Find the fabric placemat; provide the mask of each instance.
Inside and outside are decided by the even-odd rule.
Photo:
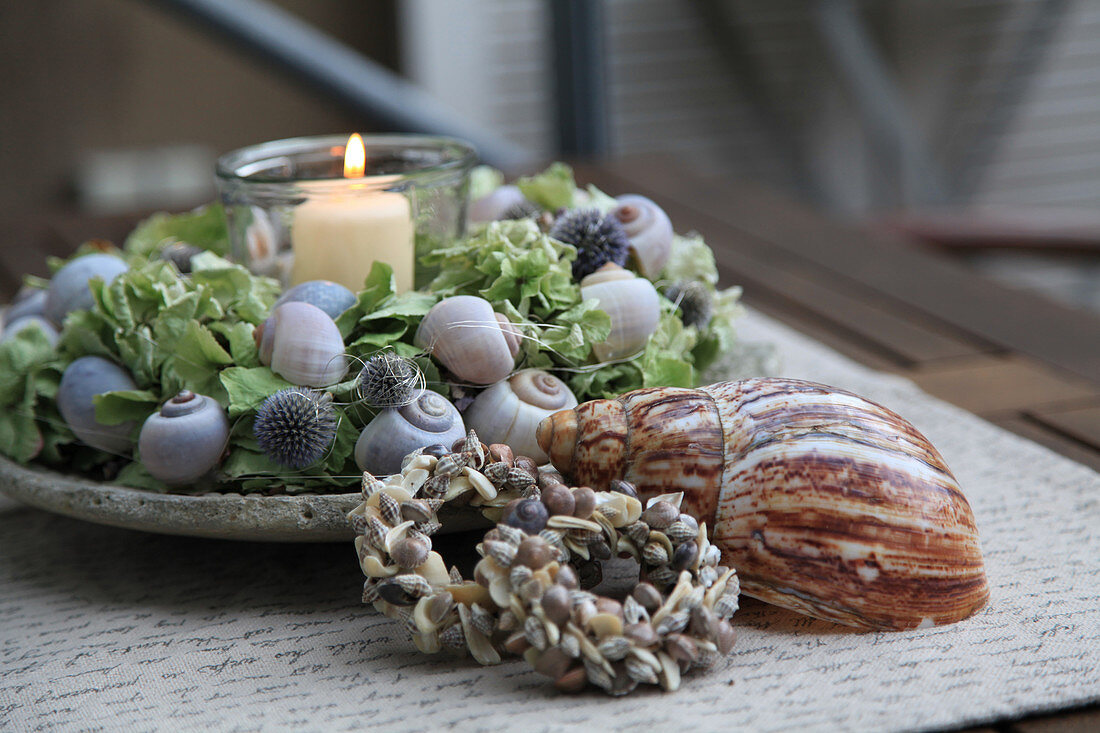
[[[465,730],[554,730],[580,725],[621,730],[901,730],[955,727],[1100,700],[1100,474],[926,395],[904,379],[873,372],[755,312],[741,322],[745,338],[776,342],[786,376],[818,380],[862,394],[907,416],[941,450],[964,488],[979,523],[992,592],[988,608],[958,625],[899,633],[860,633],[746,600],[734,620],[740,634],[734,653],[709,672],[691,673],[677,693],[650,691],[617,700],[596,692],[562,697],[520,660],[487,669],[454,655],[421,656],[401,627],[358,603],[362,582],[351,545],[272,545],[158,536],[88,524],[0,502],[0,729],[41,729],[374,730],[458,728]]]

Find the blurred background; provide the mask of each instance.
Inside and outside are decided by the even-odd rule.
[[[218,154],[262,140],[330,132],[449,127],[440,132],[476,131],[489,160],[518,170],[552,158],[583,159],[664,155],[709,172],[778,190],[834,215],[906,233],[961,257],[990,275],[1080,307],[1100,309],[1100,4],[1083,0],[329,0],[207,0],[0,0],[0,85],[2,257],[11,259],[22,242],[80,237],[90,219],[126,222],[153,209],[185,209],[214,197],[211,169]],[[405,114],[380,112],[328,86],[232,21],[251,18],[258,30],[267,27],[292,47],[298,38],[270,18],[319,31],[366,60],[373,72],[389,72],[427,93],[436,115],[422,115],[416,99],[386,88],[384,74],[367,80]]]

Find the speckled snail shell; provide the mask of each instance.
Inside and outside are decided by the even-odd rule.
[[[160,410],[146,419],[139,436],[139,451],[142,464],[154,477],[172,486],[193,483],[215,467],[222,457],[228,440],[230,425],[225,412],[219,404],[211,398],[185,390],[163,404]]]
[[[611,320],[611,332],[605,341],[592,345],[598,360],[607,361],[631,356],[642,350],[656,329],[660,315],[660,300],[656,290],[651,282],[609,262],[581,281],[581,295],[583,300],[596,299],[599,303],[599,308],[607,312]]]
[[[577,399],[564,382],[547,372],[536,369],[525,369],[481,392],[464,413],[464,421],[483,441],[509,445],[516,454],[529,456],[541,464],[547,462],[547,456],[538,445],[535,436],[538,423],[555,411],[576,406]]]
[[[655,280],[660,274],[668,260],[671,250],[674,232],[669,218],[662,208],[646,197],[631,194],[617,197],[618,207],[611,212],[621,223],[630,240],[632,257],[639,272],[648,279]]]
[[[422,319],[415,337],[416,345],[430,353],[460,380],[474,384],[492,384],[506,378],[513,370],[520,343],[520,335],[506,317],[493,311],[491,304],[483,298],[472,296],[455,296],[439,301]]]
[[[511,208],[524,203],[526,199],[518,187],[514,185],[503,185],[470,203],[468,211],[468,220],[472,223],[488,222],[502,219],[507,211]]]
[[[401,471],[402,458],[416,449],[435,444],[450,445],[467,434],[461,415],[451,402],[437,393],[420,389],[414,401],[399,408],[386,408],[374,417],[361,433],[354,450],[356,462],[361,469],[375,475],[395,474]]]
[[[313,305],[302,302],[287,302],[275,308],[272,314],[254,333],[261,362],[288,381],[299,386],[325,387],[340,382],[348,368],[342,337],[332,318]]]
[[[848,392],[813,383],[787,379],[754,379],[714,384],[700,389],[658,388],[631,391],[614,400],[595,400],[555,414],[541,424],[537,438],[556,468],[580,484],[605,485],[614,478],[633,482],[642,496],[684,491],[683,511],[708,524],[725,563],[737,570],[744,594],[813,616],[860,628],[903,629],[950,623],[966,618],[986,604],[989,594],[976,524],[970,506],[938,451],[909,423],[888,409]]]

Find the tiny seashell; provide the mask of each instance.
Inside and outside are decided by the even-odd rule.
[[[526,639],[532,646],[541,651],[546,649],[548,645],[546,630],[542,622],[534,616],[528,616],[524,623],[524,634]]]
[[[642,521],[646,523],[650,528],[660,530],[669,527],[672,523],[678,519],[680,513],[677,507],[666,501],[659,501],[650,504],[645,510],[642,515]]]
[[[403,473],[407,470],[412,470],[423,469],[431,471],[439,460],[435,456],[424,453],[418,453],[416,454],[410,454],[411,457],[407,465],[402,468]],[[422,448],[417,450],[423,450]]]
[[[521,499],[510,505],[503,515],[502,522],[530,534],[541,532],[547,524],[548,513],[544,504],[536,499]]]
[[[390,528],[385,525],[383,521],[374,516],[370,516],[367,521],[367,525],[364,536],[371,545],[383,550],[385,549],[385,540]]]
[[[475,660],[484,665],[498,664],[501,660],[499,653],[494,649],[489,639],[476,628],[472,623],[470,610],[464,605],[458,605],[461,626],[466,642],[466,646]]]
[[[429,521],[435,513],[426,501],[417,499],[413,499],[401,503],[400,508],[401,519],[421,523]]]
[[[716,638],[719,619],[716,613],[705,605],[700,605],[693,609],[690,616],[689,628],[690,632],[696,636],[711,639]]]
[[[655,624],[655,629],[656,633],[661,636],[681,631],[685,628],[690,620],[690,613],[683,611],[676,611],[667,615]]]
[[[559,626],[563,625],[571,616],[572,604],[569,592],[564,586],[555,584],[544,592],[541,599],[541,605],[548,619]]]
[[[414,468],[403,473],[402,486],[415,495],[431,475],[427,469],[423,468]]]
[[[699,581],[704,588],[708,588],[717,580],[718,574],[716,569],[711,566],[701,566],[698,572]]]
[[[732,616],[739,609],[739,602],[737,597],[732,595],[723,596],[714,604],[713,611],[719,617],[724,619]]]
[[[503,645],[505,650],[510,654],[515,655],[524,655],[531,647],[523,631],[516,631],[507,637]]]
[[[622,608],[624,621],[628,626],[644,621],[648,621],[648,613],[642,605],[632,596],[628,596],[624,599]]]
[[[663,531],[669,538],[671,542],[675,545],[694,539],[698,533],[698,526],[692,528],[680,520],[676,520]]]
[[[596,508],[596,494],[590,487],[583,486],[573,490],[573,496],[575,504],[573,515],[577,518],[582,519],[588,519]]]
[[[600,639],[610,636],[621,635],[623,628],[622,620],[616,614],[598,612],[588,619],[586,627]]]
[[[677,610],[690,611],[702,604],[705,592],[705,590],[702,586],[696,585],[692,589],[677,605]]]
[[[381,582],[378,586],[378,592],[381,599],[394,605],[401,606],[411,606],[418,602],[420,598],[431,594],[431,588],[427,581],[417,574],[405,574],[392,577]]]
[[[640,547],[644,546],[649,536],[650,530],[649,526],[641,521],[637,521],[622,528],[623,534],[630,538],[634,543]]]
[[[610,690],[613,685],[613,679],[611,675],[604,670],[602,666],[586,658],[583,661],[588,680],[593,684],[605,690]]]
[[[448,591],[443,591],[431,597],[427,604],[426,612],[428,617],[432,623],[438,625],[455,607],[453,596]]]
[[[401,517],[400,504],[387,493],[381,493],[379,496],[379,503],[378,507],[382,517],[385,522],[391,525],[396,525],[401,523]]]
[[[572,516],[559,516],[550,517],[546,522],[547,526],[555,529],[578,530],[586,530],[592,532],[601,533],[601,528],[599,524],[593,521]]]
[[[563,651],[558,647],[550,647],[546,651],[539,655],[538,659],[533,666],[536,672],[538,672],[553,679],[558,679],[568,670],[572,662],[571,658]]]
[[[631,642],[622,635],[605,637],[597,645],[597,647],[603,657],[610,661],[618,661],[624,658],[630,650],[632,646]]]
[[[588,545],[588,550],[591,557],[596,560],[601,561],[609,560],[612,556],[612,552],[609,544],[601,538],[596,540]]]
[[[434,470],[434,476],[441,476],[452,477],[459,474],[468,462],[468,458],[460,453],[449,453],[438,460]]]
[[[368,472],[364,471],[361,486],[362,493],[364,500],[369,499],[371,495],[383,488],[385,484],[380,480]]]
[[[718,632],[716,640],[717,647],[720,654],[724,655],[729,653],[734,645],[736,640],[736,632],[728,621],[724,618],[718,623]]]
[[[630,677],[640,683],[653,684],[658,684],[658,679],[657,674],[649,664],[635,656],[632,655],[627,657],[625,664],[625,670]]]
[[[455,624],[445,629],[439,633],[439,639],[442,646],[452,649],[464,649],[466,646],[465,635],[461,624]]]
[[[566,634],[562,638],[559,644],[559,648],[568,656],[574,659],[580,656],[580,644],[576,637],[570,634]]]
[[[612,687],[608,692],[613,696],[619,697],[627,695],[635,689],[639,683],[625,671],[625,663],[616,667],[622,667],[613,678]]]
[[[551,515],[572,515],[575,505],[572,492],[568,488],[561,484],[550,484],[543,488],[541,498]]]
[[[674,570],[679,571],[689,569],[694,565],[698,555],[698,549],[695,541],[687,541],[676,547],[670,562],[670,567]]]
[[[551,546],[538,535],[526,537],[518,546],[514,560],[515,563],[525,565],[535,570],[541,568],[551,561]]]
[[[447,491],[442,498],[445,502],[452,501],[465,494],[473,491],[473,485],[465,475],[458,475],[450,478]]]
[[[487,464],[483,469],[483,472],[488,479],[493,482],[494,486],[503,487],[506,485],[506,480],[511,467],[509,464],[500,461]]]
[[[412,569],[420,566],[427,560],[431,545],[428,541],[412,537],[406,537],[395,542],[389,549],[390,554],[396,564],[403,569]]]
[[[564,533],[557,530],[548,528],[539,532],[539,536],[543,538],[548,543],[554,546],[561,546],[563,541]]]
[[[579,582],[575,570],[570,565],[562,565],[559,569],[554,579],[556,584],[560,585],[571,591],[579,587]]]
[[[509,491],[520,493],[536,485],[536,479],[530,475],[530,473],[521,468],[513,467],[508,470],[504,483],[504,487]]]
[[[665,652],[661,651],[656,654],[661,663],[661,672],[658,674],[659,682],[664,690],[668,691],[674,691],[679,688],[681,681],[681,676],[678,664]]]
[[[669,558],[667,552],[662,544],[658,542],[648,542],[644,547],[642,553],[642,557],[647,564],[653,566],[663,566],[668,562]]]
[[[406,537],[409,530],[413,528],[414,523],[410,521],[404,521],[397,524],[388,530],[384,543],[384,548],[386,552],[391,552],[396,543]]]
[[[377,582],[372,578],[368,578],[364,583],[362,597],[362,602],[365,604],[372,603],[379,598],[377,587]]]
[[[527,535],[522,530],[510,525],[503,524],[499,524],[495,530],[499,533],[499,538],[504,541],[517,546]]]
[[[536,576],[529,579],[522,584],[519,589],[519,595],[525,602],[530,603],[542,597],[545,590],[545,586],[539,577]]]
[[[665,642],[665,649],[673,659],[680,663],[682,666],[687,667],[695,663],[698,657],[698,650],[693,640],[689,637],[680,633],[674,633],[669,635]]]
[[[452,584],[457,585],[464,583],[464,579],[460,571],[456,566],[452,565],[449,571],[449,577]]]
[[[492,462],[499,462],[503,463],[507,466],[511,466],[514,459],[514,452],[509,445],[501,443],[494,443],[489,446],[489,456]]]
[[[505,632],[515,631],[519,625],[518,619],[514,612],[510,609],[504,609],[500,614],[497,625],[498,630]]]
[[[427,536],[433,535],[441,529],[442,529],[442,524],[437,521],[429,521],[425,522],[419,522],[414,525],[417,531]]]
[[[720,562],[721,552],[719,548],[715,545],[709,545],[704,553],[704,563],[708,565],[715,566]]]
[[[422,487],[420,493],[432,500],[441,499],[445,496],[449,488],[450,480],[450,476],[437,474],[431,477]]]
[[[368,525],[368,517],[363,514],[353,514],[355,513],[349,515],[349,521],[353,530],[358,535],[364,535]]]
[[[476,492],[483,498],[487,500],[494,499],[497,495],[497,489],[489,479],[483,474],[471,467],[467,466],[464,470],[464,474],[473,486]]]
[[[477,630],[489,638],[493,633],[495,624],[495,620],[493,615],[478,604],[474,604],[470,609],[471,615],[471,621]]]
[[[514,588],[519,588],[532,577],[533,571],[528,567],[524,565],[516,565],[510,568],[509,581]],[[514,557],[514,546],[510,545],[513,549],[513,559]]]
[[[635,648],[648,647],[652,646],[658,643],[660,639],[650,624],[646,621],[641,621],[624,627],[624,635],[634,642]]]
[[[666,565],[657,568],[647,574],[648,580],[657,587],[665,587],[676,580],[676,572]]]
[[[504,567],[511,566],[516,554],[516,546],[504,541],[494,541],[486,540],[482,544],[487,556],[491,557]]]

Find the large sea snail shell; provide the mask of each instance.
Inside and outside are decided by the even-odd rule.
[[[361,469],[375,475],[400,473],[402,460],[405,456],[419,448],[437,444],[448,446],[466,435],[462,417],[451,402],[437,393],[420,389],[412,403],[396,408],[386,408],[374,417],[361,433],[354,450],[356,462]]]
[[[518,455],[529,456],[541,464],[547,461],[547,454],[537,445],[536,428],[544,418],[556,411],[577,406],[577,399],[564,382],[547,372],[536,369],[525,369],[481,392],[464,413],[464,421],[484,442],[506,444]]]
[[[714,384],[700,389],[652,388],[627,393],[614,400],[596,400],[553,415],[540,425],[538,439],[556,467],[582,485],[605,486],[614,478],[633,482],[643,496],[683,490],[685,511],[708,524],[725,563],[737,570],[745,594],[806,614],[861,628],[902,629],[957,622],[982,608],[989,596],[975,520],[969,505],[939,453],[911,424],[887,409],[851,393],[808,382],[784,379],[752,379]]]
[[[612,213],[620,222],[630,240],[630,250],[636,267],[643,276],[651,280],[657,279],[668,260],[671,250],[674,232],[669,218],[662,208],[646,197],[631,194],[617,197],[618,205]]]
[[[190,484],[200,478],[217,465],[223,455],[228,440],[230,425],[225,412],[213,399],[184,390],[163,405],[160,410],[147,418],[141,430],[138,443],[141,462],[154,477],[172,485]]]
[[[460,380],[474,384],[492,384],[505,378],[512,372],[520,344],[520,335],[506,317],[493,311],[491,304],[483,298],[472,296],[454,296],[441,301],[431,308],[420,323],[415,338],[416,345],[430,353]]]
[[[599,308],[610,316],[612,330],[605,341],[593,344],[594,353],[599,360],[606,361],[632,356],[643,349],[657,327],[660,315],[660,301],[656,290],[649,280],[637,276],[613,263],[609,263],[581,280],[581,295],[583,300],[596,299],[599,303]]]
[[[254,333],[261,363],[270,366],[273,371],[292,383],[301,386],[323,387],[338,383],[348,369],[342,337],[332,318],[313,305],[302,302],[287,302],[277,307],[269,318]]]

